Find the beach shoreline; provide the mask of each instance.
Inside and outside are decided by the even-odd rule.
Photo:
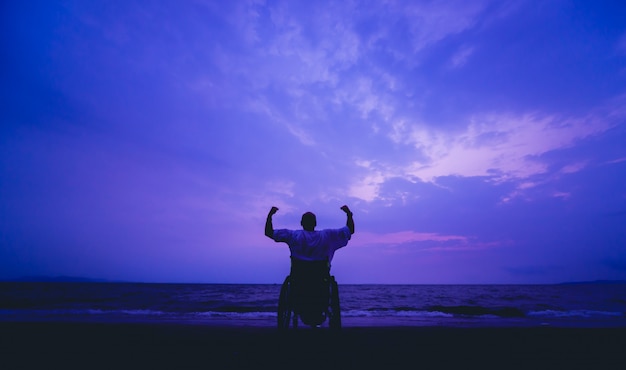
[[[199,368],[227,369],[292,368],[357,368],[361,367],[402,368],[457,368],[461,366],[480,366],[484,368],[507,368],[506,364],[530,366],[535,369],[558,366],[598,368],[598,366],[613,366],[626,362],[626,328],[487,327],[483,328],[419,327],[347,327],[336,333],[326,328],[315,329],[303,328],[282,333],[273,328],[193,325],[168,323],[149,324],[138,323],[0,322],[1,354],[7,369],[31,369],[55,366],[66,368],[120,368],[124,369],[147,368]]]

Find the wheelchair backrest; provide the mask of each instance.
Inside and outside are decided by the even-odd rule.
[[[330,264],[328,260],[316,261],[306,261],[297,259],[292,257],[291,260],[291,277],[297,279],[306,279],[325,278],[330,276]]]

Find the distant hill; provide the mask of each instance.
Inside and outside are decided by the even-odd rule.
[[[593,284],[626,284],[626,280],[596,280],[592,281],[588,281],[572,282],[568,282],[560,283],[560,285],[572,285]]]
[[[14,279],[10,279],[9,281],[16,282],[110,282],[105,279],[98,279],[82,277],[68,276],[25,276],[18,278]]]

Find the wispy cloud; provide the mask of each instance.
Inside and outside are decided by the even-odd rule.
[[[571,197],[571,193],[569,192],[555,192],[551,195],[556,198],[567,199]]]
[[[546,165],[538,160],[539,156],[550,151],[570,147],[580,140],[605,131],[611,127],[611,123],[596,118],[570,119],[563,119],[555,116],[530,114],[518,116],[496,114],[473,118],[465,131],[455,134],[443,134],[417,127],[411,128],[407,134],[405,142],[426,153],[430,159],[429,163],[415,162],[407,172],[426,181],[432,181],[440,176],[487,176],[502,180],[513,178],[524,178],[547,171]]]
[[[511,243],[507,242],[479,242],[469,241],[467,242],[459,243],[455,243],[451,245],[442,245],[429,247],[421,249],[422,251],[427,252],[448,252],[477,251],[481,251],[500,247]]]
[[[470,46],[463,46],[453,55],[449,63],[450,68],[460,68],[465,65],[470,57],[474,51],[474,47]]]
[[[363,246],[410,247],[411,250],[423,252],[441,252],[482,251],[488,249],[498,248],[512,243],[506,241],[505,242],[499,241],[487,242],[475,240],[475,238],[461,235],[452,235],[411,231],[405,231],[379,234],[367,232],[359,232],[359,235],[350,243],[355,246]],[[395,248],[394,251],[399,252]]]
[[[435,233],[423,233],[412,231],[401,231],[403,232],[398,232],[379,234],[368,232],[361,232],[355,240],[353,244],[360,245],[375,245],[379,244],[392,245],[397,245],[418,242],[424,242],[428,241],[437,242],[447,242],[454,241],[467,243],[469,239],[468,237],[456,235],[443,235]]]
[[[626,157],[622,157],[624,158],[619,158],[605,162],[608,164],[615,164],[620,163],[626,161]]]
[[[286,129],[289,133],[299,140],[300,143],[307,146],[312,146],[316,145],[316,141],[308,131],[303,127],[285,118],[284,113],[281,112],[280,109],[275,107],[273,103],[262,97],[250,101],[246,108],[252,112],[266,116],[270,121],[280,125]]]
[[[564,166],[565,167],[561,168],[560,172],[564,174],[569,174],[578,172],[582,170],[588,166],[588,161],[581,161],[583,162],[578,162]]]
[[[378,172],[374,172],[367,175],[351,185],[348,190],[348,194],[353,197],[367,201],[372,201],[378,199],[380,187],[381,184],[385,182],[387,178],[382,173]]]
[[[412,146],[414,155],[420,159],[406,162],[396,161],[393,166],[378,162],[368,162],[370,171],[353,182],[353,188],[362,190],[352,192],[353,196],[365,195],[360,198],[369,201],[377,199],[378,195],[377,191],[384,182],[396,176],[412,181],[436,182],[438,177],[449,176],[472,177],[484,177],[495,182],[523,180],[549,171],[548,163],[541,158],[545,153],[572,147],[582,140],[601,134],[618,124],[619,118],[625,116],[621,109],[599,109],[583,117],[566,117],[539,113],[518,115],[497,113],[491,114],[474,115],[469,118],[464,129],[453,131],[439,131],[435,126],[422,123],[411,124],[411,120],[405,119],[397,120],[391,124],[387,136],[394,144]],[[584,160],[560,168],[562,175],[581,171],[588,165],[588,161]]]
[[[397,9],[405,15],[408,22],[412,38],[413,52],[418,52],[427,47],[447,37],[464,31],[471,28],[477,24],[478,16],[485,8],[487,2],[479,1],[465,2],[467,1],[453,1],[451,2],[422,2],[407,4],[401,9]]]

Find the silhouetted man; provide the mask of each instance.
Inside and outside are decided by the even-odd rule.
[[[278,207],[272,207],[268,214],[265,227],[265,235],[277,242],[283,242],[287,243],[290,249],[292,258],[305,261],[331,261],[336,250],[346,246],[355,230],[354,225],[353,214],[348,207],[345,205],[340,208],[346,213],[347,217],[346,226],[338,229],[327,229],[319,231],[315,231],[316,223],[316,217],[312,212],[307,212],[302,215],[301,224],[304,230],[273,229],[272,220],[272,216],[278,211]]]

